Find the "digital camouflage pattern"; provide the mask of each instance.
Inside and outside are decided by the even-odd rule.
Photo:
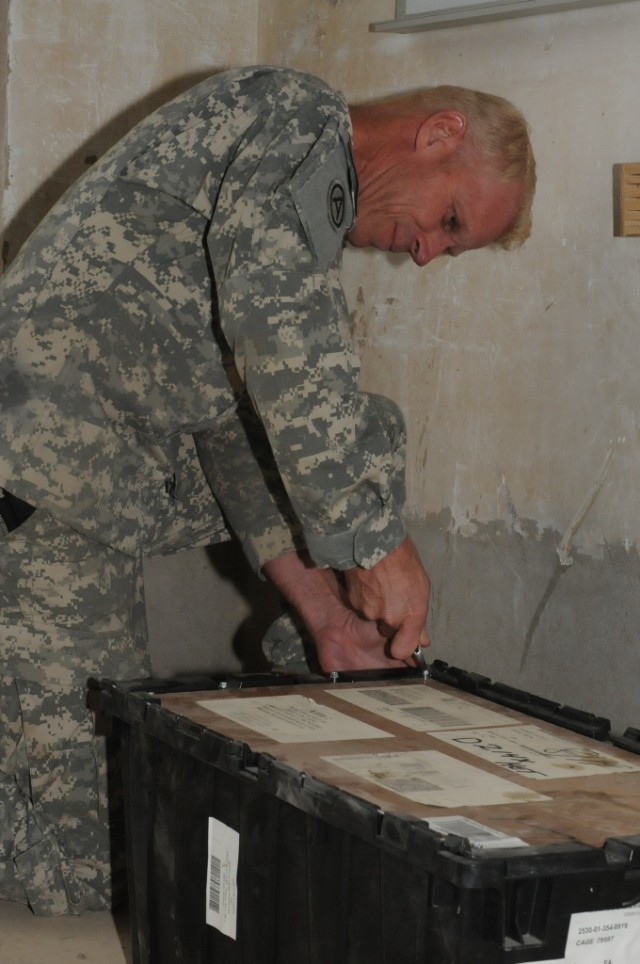
[[[112,785],[118,771],[111,769],[107,796],[107,741],[96,732],[95,720],[87,707],[86,683],[89,677],[135,678],[148,676],[145,614],[140,560],[93,542],[39,509],[17,530],[0,536],[0,638],[2,642],[2,674],[0,678],[0,897],[29,903],[36,914],[60,914],[107,907],[121,896],[122,846],[118,856],[117,837],[120,817]],[[115,814],[115,823],[109,819],[109,808]]]
[[[0,441],[0,481],[10,491],[92,537],[130,554],[159,552],[229,537],[196,457],[193,435],[234,419],[238,391],[246,391],[264,426],[280,475],[313,557],[319,564],[337,567],[372,566],[405,535],[391,489],[395,466],[386,425],[368,416],[369,400],[357,390],[358,364],[347,338],[347,311],[337,275],[345,233],[353,221],[355,180],[349,152],[350,118],[342,98],[314,77],[262,67],[214,77],[178,98],[143,122],[72,188],[26,244],[2,285],[0,395],[4,431]],[[254,508],[259,497],[265,509],[251,514],[274,532],[272,538],[259,537],[267,556],[291,543],[287,525],[276,515],[255,462],[248,461],[246,477],[235,479],[234,505],[245,493]]]
[[[341,96],[310,76],[268,67],[236,71],[207,80],[144,120],[70,189],[28,241],[0,286],[0,486],[36,506],[36,512],[16,531],[0,537],[0,646],[4,676],[0,722],[0,812],[7,813],[0,839],[0,896],[22,893],[38,913],[64,913],[109,903],[111,886],[105,860],[104,768],[94,762],[105,750],[79,697],[89,676],[134,677],[147,673],[141,579],[141,556],[227,539],[234,530],[256,570],[280,553],[305,545],[319,566],[372,566],[403,539],[403,426],[398,410],[387,401],[357,391],[358,363],[349,343],[347,310],[338,277],[344,238],[355,217],[356,180],[351,158],[349,113]],[[45,764],[59,752],[61,761],[48,784]]]
[[[106,909],[119,903],[125,895],[124,845],[120,791],[114,793],[114,779],[119,771],[112,765],[107,779],[107,739],[95,737],[94,721],[86,708],[86,686],[68,687],[0,676],[0,698],[3,714],[0,730],[0,753],[4,764],[0,773],[0,892],[2,898],[29,904],[36,915],[56,915]]]

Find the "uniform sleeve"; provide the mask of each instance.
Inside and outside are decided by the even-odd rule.
[[[199,460],[210,487],[229,525],[240,542],[244,553],[254,570],[259,576],[265,563],[286,553],[304,549],[305,545],[299,523],[286,495],[263,428],[246,396],[217,422],[213,428],[195,433],[194,437]]]
[[[338,280],[341,244],[336,245],[336,255],[331,262],[322,217],[329,218],[321,178],[315,192],[300,189],[309,183],[303,164],[290,180],[277,179],[271,170],[259,171],[234,203],[234,238],[229,261],[216,275],[221,330],[242,380],[265,431],[283,483],[313,559],[319,565],[341,569],[372,566],[400,543],[406,534],[402,520],[404,426],[396,407],[357,390],[358,364],[347,336],[348,318],[344,296]],[[334,132],[324,132],[317,150],[325,150],[329,141],[344,151]],[[325,158],[317,155],[310,160],[313,171],[323,168]]]

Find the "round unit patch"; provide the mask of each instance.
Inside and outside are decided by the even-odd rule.
[[[345,189],[339,181],[335,180],[329,185],[328,198],[328,202],[329,216],[331,223],[336,230],[340,229],[344,223],[346,206],[345,201]]]

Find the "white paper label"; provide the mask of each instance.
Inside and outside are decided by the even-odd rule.
[[[236,939],[237,912],[237,873],[239,853],[239,834],[214,818],[210,818],[208,830],[208,866],[206,908],[206,923],[234,940]]]
[[[472,806],[548,800],[549,798],[522,787],[437,751],[412,751],[406,752],[367,754],[322,757],[328,762],[377,785],[416,802],[450,809]]]
[[[262,734],[277,742],[286,743],[302,743],[382,738],[391,737],[387,733],[352,717],[318,703],[310,698],[297,695],[286,695],[271,697],[235,698],[203,701],[198,704],[202,707]]]
[[[640,762],[623,760],[601,750],[594,744],[587,745],[570,739],[554,735],[534,725],[507,727],[460,732],[434,733],[434,737],[508,770],[516,776],[541,780],[632,772],[640,769]]]
[[[634,908],[572,915],[565,954],[565,964],[638,964],[640,960],[640,908]]]
[[[528,846],[521,838],[513,837],[495,830],[469,818],[461,816],[448,816],[435,818],[430,817],[425,819],[428,823],[429,828],[443,834],[451,834],[467,839],[473,848],[484,850],[511,848],[520,848]]]
[[[457,696],[441,692],[419,681],[416,685],[369,687],[361,689],[340,689],[328,690],[332,695],[418,732],[427,732],[472,727],[493,727],[503,725],[513,725],[513,719],[478,704],[472,703]]]
[[[640,907],[625,909],[572,914],[564,959],[538,963],[536,964],[638,964],[640,960]]]

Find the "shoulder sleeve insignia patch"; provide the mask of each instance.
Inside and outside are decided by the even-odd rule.
[[[338,230],[343,226],[345,218],[346,202],[346,195],[344,186],[340,181],[334,180],[329,186],[327,200],[329,216],[334,228]]]
[[[335,260],[342,248],[345,235],[352,225],[354,216],[354,206],[349,181],[349,170],[348,149],[336,131],[325,129],[312,151],[296,172],[291,182],[291,192],[298,216],[310,246],[321,267],[326,268]]]

